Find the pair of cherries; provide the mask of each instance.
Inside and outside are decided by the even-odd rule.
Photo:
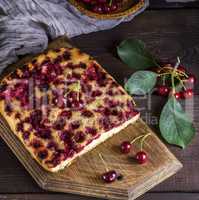
[[[151,135],[151,133],[147,133],[149,134],[139,136],[134,139],[134,140],[130,142],[131,141],[125,141],[121,143],[120,148],[122,153],[125,154],[129,154],[132,148],[133,142],[134,144],[137,140],[141,139],[141,147],[141,151],[138,151],[135,156],[135,160],[136,160],[138,164],[143,164],[147,162],[148,156],[147,158],[147,154],[146,152],[142,150],[143,148],[143,144],[147,137]]]
[[[136,137],[133,141],[125,141],[121,143],[120,148],[120,149],[123,154],[129,154],[132,148],[132,144],[138,140],[139,139],[141,139],[141,150],[143,145],[143,144],[146,138],[151,135],[150,133],[148,134]],[[111,171],[106,168],[106,173],[102,174],[102,180],[107,183],[111,183],[115,181],[117,178],[117,180],[121,180],[123,177],[122,175],[117,173],[115,170],[111,170]],[[140,164],[143,164],[147,162],[148,157],[146,152],[142,150],[138,152],[137,152],[135,156],[136,161]],[[105,166],[106,166],[106,164],[103,159],[101,155],[100,156],[101,158]]]
[[[147,162],[147,153],[144,151],[140,151],[138,152],[137,152],[135,156],[135,160],[140,164],[143,164]],[[125,141],[121,143],[121,152],[125,154],[131,153],[130,152],[132,147],[132,143],[128,141]]]

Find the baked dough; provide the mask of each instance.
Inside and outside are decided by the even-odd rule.
[[[30,62],[18,68],[7,76],[1,81],[0,92],[0,110],[2,115],[8,123],[12,131],[23,144],[25,148],[29,151],[32,157],[45,169],[52,172],[56,172],[63,169],[78,157],[89,151],[118,132],[137,120],[139,116],[139,112],[134,109],[134,105],[132,99],[118,83],[91,57],[76,48],[62,48],[51,50],[36,57]]]

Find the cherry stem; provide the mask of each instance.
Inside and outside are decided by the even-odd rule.
[[[109,169],[106,163],[101,154],[100,152],[99,155],[99,156],[102,161],[104,166],[106,170],[107,173],[109,170]]]
[[[134,143],[141,138],[142,138],[146,135],[142,135],[137,137],[129,143],[133,144]]]
[[[110,7],[112,5],[112,1],[114,0],[110,0],[109,5]]]
[[[138,140],[142,138],[141,142],[142,141],[144,140],[150,135],[152,134],[150,133],[146,134],[144,134],[135,138],[135,139],[130,142],[132,145],[134,143]]]
[[[171,67],[162,67],[159,72],[160,72],[165,69],[167,69],[171,71],[169,72],[164,72],[166,73],[159,74],[159,76],[167,74],[171,74],[172,71],[173,73],[173,68]],[[181,71],[177,69],[176,70],[176,74],[180,75],[178,74],[185,76],[187,79],[189,77],[186,73]],[[179,66],[179,65],[178,64],[178,66]]]
[[[132,97],[132,101],[134,105],[135,107],[136,105],[136,104],[133,98]]]
[[[183,82],[183,80],[181,80],[178,76],[176,77],[180,82],[180,83],[185,90],[186,90],[186,88]]]
[[[175,86],[174,79],[176,72],[177,69],[180,64],[180,60],[178,56],[177,58],[177,62],[175,66],[171,75],[172,89],[172,94],[175,94]]]
[[[162,79],[163,85],[166,85],[166,76],[163,76]]]
[[[189,77],[186,73],[181,71],[177,69],[176,71],[178,71],[178,74],[183,75],[187,78]]]
[[[164,72],[166,73],[162,73],[157,76],[163,76],[172,74],[169,72]]]
[[[143,150],[143,146],[144,142],[147,138],[147,137],[151,136],[151,133],[149,133],[145,135],[141,140],[141,152]]]

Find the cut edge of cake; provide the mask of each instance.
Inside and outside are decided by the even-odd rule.
[[[112,130],[102,133],[99,138],[95,140],[84,148],[81,152],[76,154],[72,159],[67,159],[69,160],[64,161],[59,165],[55,167],[50,170],[52,172],[56,172],[63,169],[68,166],[79,157],[94,149],[96,147],[102,143],[106,141],[118,133],[122,130],[124,129],[129,125],[135,122],[139,119],[140,114],[139,113],[131,119],[125,122],[120,126],[112,129]]]
[[[46,170],[50,172],[57,172],[64,169],[66,167],[73,163],[77,158],[83,155],[92,150],[99,145],[109,139],[113,136],[120,132],[121,130],[125,129],[128,125],[132,124],[138,120],[140,116],[140,112],[129,120],[125,122],[121,125],[106,132],[102,133],[98,139],[96,139],[93,141],[88,145],[80,152],[76,154],[75,155],[75,156],[71,158],[61,162],[60,164],[52,168],[48,168],[42,163],[41,163],[35,155],[29,151],[24,142],[24,140],[16,135],[18,133],[14,130],[14,126],[11,118],[7,117],[6,113],[4,111],[3,106],[4,106],[3,102],[0,102],[0,110],[2,115],[5,119],[6,120],[8,125],[11,130],[15,135],[22,143],[22,144],[27,151],[38,163],[40,165]]]

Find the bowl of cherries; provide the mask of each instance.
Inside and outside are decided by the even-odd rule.
[[[145,2],[145,0],[69,0],[72,5],[76,7],[79,11],[89,16],[89,17],[93,17],[97,19],[116,19],[124,17],[132,14],[137,12],[138,11],[144,6]]]

